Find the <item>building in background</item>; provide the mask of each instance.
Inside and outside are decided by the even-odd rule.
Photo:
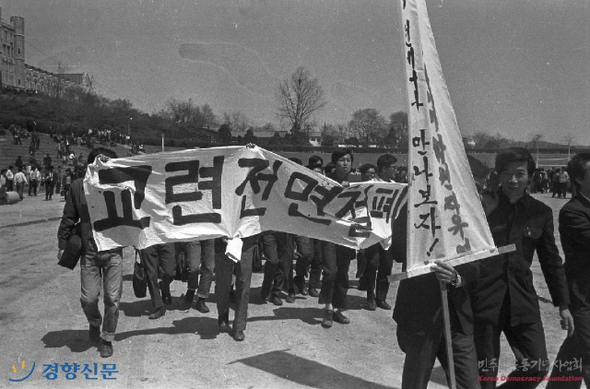
[[[31,93],[41,93],[52,95],[64,93],[69,88],[87,88],[86,82],[90,79],[85,73],[68,74],[60,72],[57,74],[26,64],[25,59],[25,19],[20,16],[11,16],[9,21],[2,19],[2,9],[0,6],[0,89],[9,90],[25,91]]]

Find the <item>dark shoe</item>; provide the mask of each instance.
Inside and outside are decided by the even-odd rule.
[[[341,311],[334,311],[333,320],[338,323],[343,324],[348,324],[350,323],[350,319],[343,315]]]
[[[218,324],[220,332],[229,332],[229,322],[228,315],[224,315],[219,317],[218,318]]]
[[[283,305],[283,301],[277,296],[276,295],[272,295],[269,299],[269,303],[270,302],[277,306],[281,306]]]
[[[322,320],[321,326],[324,328],[331,328],[333,323],[333,313],[335,313],[331,310],[325,310],[324,315],[323,322]]]
[[[95,326],[90,324],[89,327],[89,337],[92,342],[97,342],[101,339],[100,336],[100,326]]]
[[[306,286],[304,285],[303,284],[300,290],[301,295],[306,296],[308,295],[308,290]]]
[[[153,319],[158,319],[163,316],[164,316],[166,312],[166,308],[163,306],[162,306],[153,311],[149,316],[149,319],[155,320]]]
[[[293,292],[298,293],[304,296],[308,295],[308,291],[303,278],[299,278],[295,280],[294,279],[293,285],[294,283],[295,291]]]
[[[113,347],[112,342],[108,342],[103,340],[102,341],[99,347],[100,352],[100,356],[104,358],[108,358],[112,356],[113,354]]]
[[[385,310],[391,310],[392,308],[386,301],[382,300],[377,300],[376,303],[377,307],[378,307]]]
[[[205,303],[205,299],[203,298],[198,298],[196,305],[196,309],[200,312],[203,313],[209,313],[210,311],[210,310]]]
[[[243,331],[234,331],[233,337],[235,341],[241,341],[245,340],[245,335]]]
[[[313,288],[309,288],[309,295],[312,297],[319,297],[319,293],[317,289],[312,287]]]
[[[194,299],[195,291],[196,290],[187,290],[187,291],[184,297],[184,301],[187,305],[191,305]]]
[[[295,295],[292,291],[291,293],[288,293],[288,295],[286,299],[286,302],[289,303],[294,303],[295,301]]]
[[[374,311],[376,310],[377,306],[376,301],[373,299],[368,299],[367,302],[367,310]]]

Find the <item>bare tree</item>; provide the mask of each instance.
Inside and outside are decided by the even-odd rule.
[[[567,144],[568,148],[568,161],[569,161],[571,154],[571,147],[575,138],[575,137],[573,134],[569,133],[562,138],[565,143]]]
[[[384,117],[380,115],[376,109],[370,108],[365,108],[367,109],[358,110],[353,113],[352,118],[349,124],[350,129],[357,134],[360,139],[362,139],[366,146],[375,141],[379,138],[383,137],[383,133],[387,131],[387,123]]]
[[[303,129],[313,113],[323,108],[327,103],[324,99],[324,93],[322,87],[320,86],[317,78],[312,78],[308,70],[303,67],[299,67],[291,76],[280,83],[276,95],[279,106],[278,111],[278,117],[282,120],[287,120],[292,124],[291,131],[295,133]]]
[[[204,123],[204,127],[210,129],[214,127],[218,124],[218,120],[212,109],[208,104],[204,104],[201,108],[202,118]]]
[[[542,139],[543,139],[544,135],[539,133],[534,133],[530,134],[531,138],[530,143],[531,141],[532,147],[536,149],[536,163],[538,166],[539,162],[539,144]]]

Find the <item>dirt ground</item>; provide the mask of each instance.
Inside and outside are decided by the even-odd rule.
[[[79,268],[70,271],[57,265],[56,233],[64,203],[59,197],[45,202],[44,196],[28,197],[21,202],[0,207],[0,372],[0,388],[349,388],[400,388],[403,353],[399,350],[395,335],[396,326],[389,311],[379,310],[372,312],[365,310],[365,294],[353,287],[349,291],[351,324],[336,324],[328,330],[321,327],[322,309],[315,298],[299,296],[295,303],[279,307],[262,303],[260,296],[261,274],[253,274],[246,341],[236,342],[226,333],[218,333],[215,294],[209,300],[210,313],[205,315],[183,306],[181,297],[187,285],[176,280],[172,285],[173,304],[164,317],[157,320],[147,320],[151,308],[149,298],[139,300],[134,297],[132,287],[133,249],[125,249],[124,290],[113,358],[101,359],[96,346],[87,339],[87,324],[79,303]],[[541,297],[541,307],[548,345],[549,359],[553,360],[565,336],[560,328],[558,311],[549,302],[549,295],[537,262],[534,268],[536,289]],[[95,362],[99,370],[106,368],[105,363],[115,364],[117,372],[110,381],[100,373],[86,377],[79,371],[76,378],[68,380],[63,370],[74,363],[92,366]],[[499,375],[510,372],[514,358],[507,343],[503,340]],[[444,374],[437,362],[428,388],[447,388]],[[566,201],[544,194],[535,195],[557,211]],[[58,364],[61,371],[55,380],[48,380],[43,373],[46,364]],[[356,262],[352,262],[350,274],[352,285],[356,285]],[[394,305],[396,285],[392,285],[387,300]],[[30,377],[20,382],[9,381],[23,378],[32,371]]]

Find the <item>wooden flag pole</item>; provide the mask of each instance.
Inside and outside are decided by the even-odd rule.
[[[449,308],[447,296],[448,294],[447,290],[447,286],[444,282],[439,282],[440,288],[443,312],[444,330],[446,349],[448,364],[448,368],[450,383],[450,389],[456,389],[456,382],[454,365],[452,340]]]

